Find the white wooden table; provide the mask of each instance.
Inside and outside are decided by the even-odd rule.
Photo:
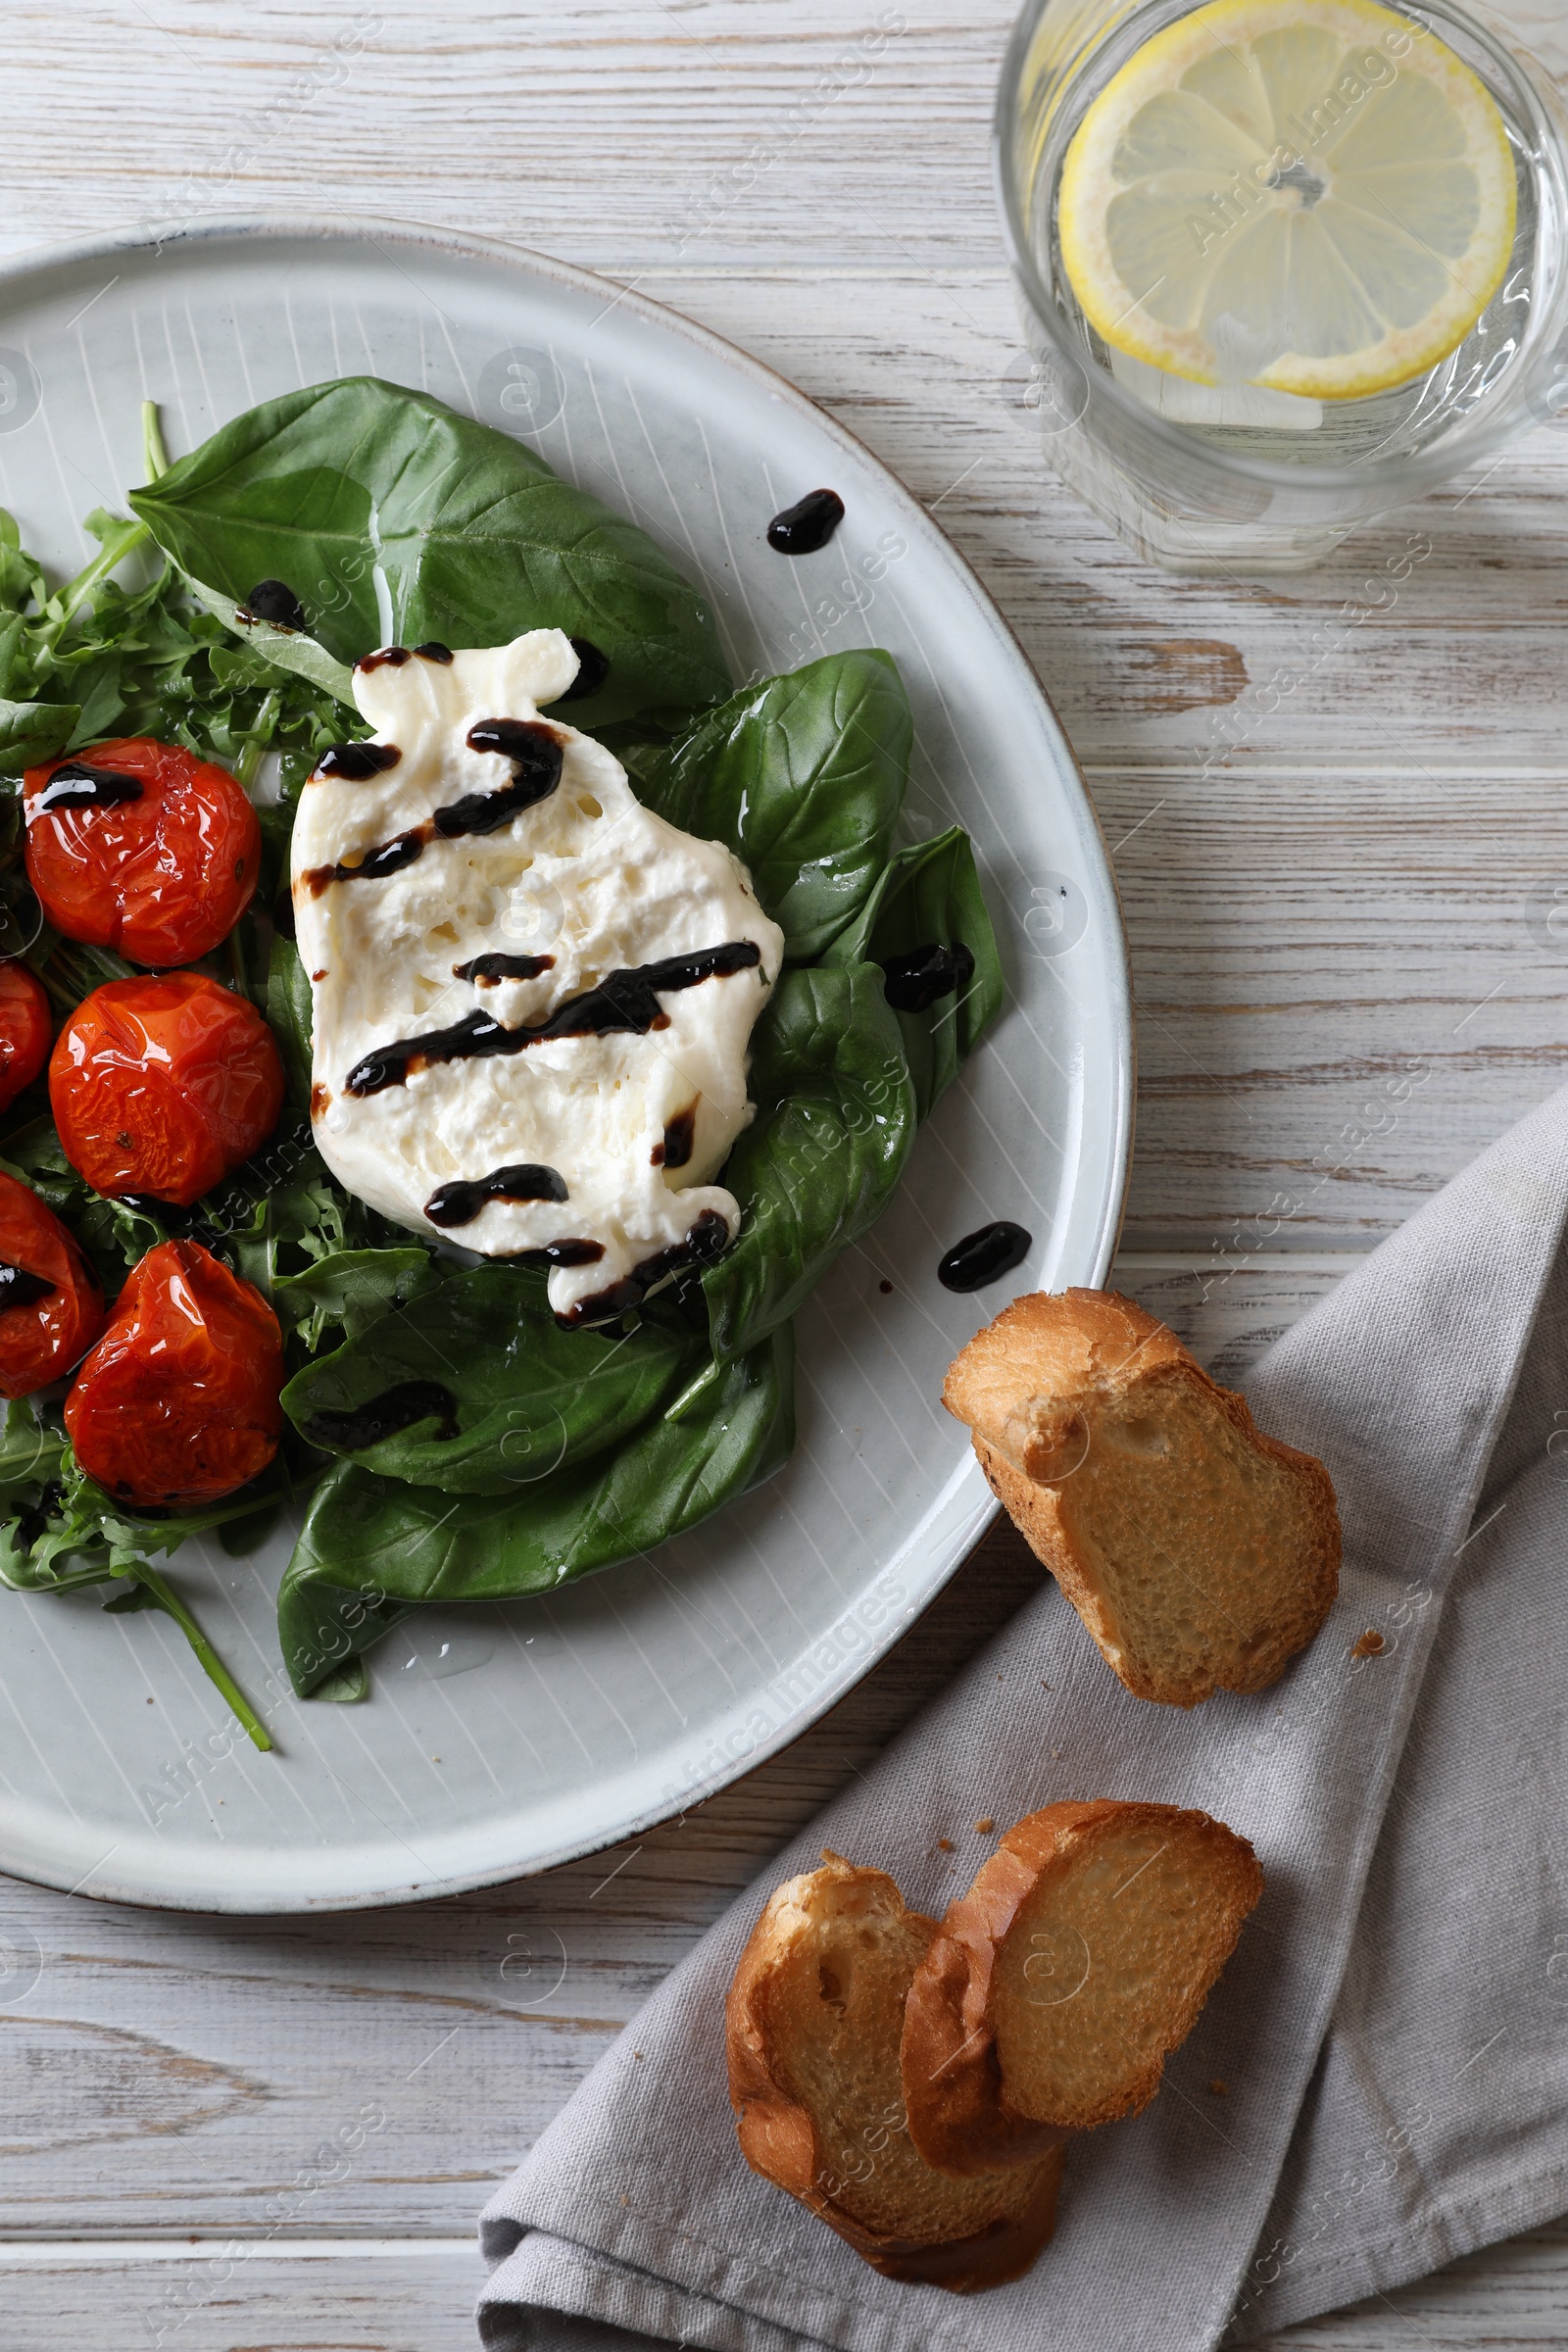
[[[1325,572],[1264,589],[1174,582],[1142,568],[1046,472],[1033,436],[988,180],[988,117],[1010,0],[9,0],[0,251],[154,218],[261,209],[373,211],[495,233],[636,283],[765,358],[861,434],[940,516],[1018,629],[1081,754],[1116,862],[1135,961],[1142,1063],[1139,1145],[1119,1278],[1230,1375],[1561,1076],[1568,952],[1544,922],[1568,875],[1568,666],[1563,658],[1568,432],[1543,428],[1493,472],[1363,535]],[[7,2352],[74,2352],[83,2345],[441,2352],[472,2343],[475,2210],[666,1970],[766,1859],[1017,1604],[1040,1573],[1011,1535],[994,1535],[884,1667],[790,1752],[642,1845],[488,1894],[341,1920],[230,1923],[108,1908],[0,1882],[0,1936],[39,1960],[35,1984],[0,2007],[0,2342]],[[1278,2341],[1300,2351],[1568,2343],[1568,2225]],[[317,2157],[323,2139],[368,2101],[387,2120],[344,2170]],[[1366,611],[1326,662],[1308,651],[1315,628],[1349,602]],[[1562,38],[1563,0],[1509,0],[1515,23]]]

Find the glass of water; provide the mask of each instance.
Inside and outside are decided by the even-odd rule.
[[[1568,127],[1550,76],[1471,8],[1446,0],[1027,0],[1004,65],[995,130],[999,193],[1049,460],[1087,505],[1148,560],[1182,572],[1289,573],[1322,562],[1355,526],[1494,458],[1523,429],[1555,416],[1568,394]],[[1465,212],[1473,172],[1461,166],[1457,228],[1445,86],[1492,139],[1492,186]],[[1292,307],[1323,290],[1303,263],[1309,226],[1352,290],[1307,332]],[[1470,323],[1452,258],[1489,205],[1493,246]],[[1366,133],[1370,123],[1393,124],[1416,150],[1396,182]],[[1418,290],[1379,286],[1392,239],[1409,251]],[[1441,342],[1446,303],[1460,339],[1433,359],[1410,316],[1425,308]],[[1342,355],[1385,324],[1373,366],[1360,368]],[[1216,162],[1194,168],[1192,123],[1214,133]],[[1369,286],[1379,326],[1343,317]],[[1321,89],[1299,62],[1316,54],[1333,59]],[[1320,355],[1308,366],[1285,358],[1294,337]],[[1402,190],[1399,222],[1375,191]]]

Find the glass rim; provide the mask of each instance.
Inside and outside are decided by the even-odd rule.
[[[1242,478],[1274,491],[1355,493],[1381,480],[1391,493],[1380,505],[1386,513],[1457,477],[1548,418],[1531,419],[1524,407],[1532,379],[1528,369],[1511,399],[1493,416],[1463,419],[1447,438],[1420,457],[1386,462],[1381,467],[1317,466],[1266,460],[1210,444],[1155,413],[1106,370],[1093,369],[1089,353],[1077,351],[1061,331],[1054,298],[1037,265],[1018,200],[1017,143],[1025,64],[1043,20],[1057,0],[1024,0],[1004,53],[993,117],[992,159],[994,189],[1013,277],[1027,299],[1030,315],[1060,356],[1093,383],[1098,397],[1157,445],[1228,479]],[[1457,16],[1497,57],[1539,126],[1568,140],[1563,106],[1544,65],[1537,69],[1551,88],[1544,98],[1489,25],[1444,0],[1435,0],[1433,14]],[[1550,351],[1568,327],[1568,188],[1561,152],[1549,149],[1560,205],[1564,249],[1556,300],[1561,321]],[[1405,0],[1379,0],[1393,12],[1416,18],[1419,12]],[[1114,18],[1102,29],[1106,36],[1117,28]]]

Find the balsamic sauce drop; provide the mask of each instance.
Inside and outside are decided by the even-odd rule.
[[[424,1215],[441,1228],[462,1227],[476,1218],[488,1203],[495,1200],[566,1202],[569,1189],[558,1171],[546,1165],[531,1163],[507,1164],[479,1180],[455,1180],[440,1186],[424,1205]]]
[[[84,761],[73,760],[56,768],[31,808],[35,815],[67,808],[101,808],[135,802],[144,797],[143,781],[122,772],[93,766]]]
[[[962,942],[955,942],[949,947],[935,942],[884,960],[885,1000],[894,1010],[915,1013],[926,1011],[942,998],[966,989],[975,969],[975,956]]]
[[[331,883],[367,879],[384,879],[415,862],[422,854],[429,835],[426,827],[421,827],[394,837],[365,853],[357,863],[344,862],[309,869],[301,877],[314,896],[318,896]]]
[[[435,1419],[439,1425],[434,1434],[436,1441],[447,1442],[458,1438],[458,1400],[444,1385],[428,1380],[412,1380],[395,1385],[360,1406],[343,1410],[324,1409],[308,1416],[302,1425],[303,1434],[313,1443],[330,1449],[355,1452],[379,1444],[425,1419]]]
[[[789,556],[800,556],[818,551],[832,539],[846,513],[844,501],[831,489],[818,489],[808,494],[794,505],[778,514],[766,527],[767,544],[776,551]]]
[[[308,618],[299,598],[288,584],[278,579],[265,579],[254,586],[245,599],[240,617],[249,616],[278,627],[298,632],[308,630]]]
[[[544,1023],[509,1029],[479,1010],[449,1026],[391,1043],[365,1055],[347,1075],[345,1091],[362,1098],[404,1084],[412,1073],[439,1063],[517,1054],[538,1043],[572,1037],[616,1034],[645,1035],[669,1023],[658,996],[695,987],[713,977],[726,977],[760,964],[760,952],[753,941],[741,941],[637,967],[612,971],[597,986],[564,1002]]]
[[[602,687],[608,677],[611,665],[608,656],[590,640],[573,636],[568,640],[579,659],[579,669],[571,685],[556,701],[560,703],[570,703],[588,698]]]
[[[662,1143],[655,1146],[651,1153],[651,1164],[676,1169],[690,1164],[694,1147],[698,1103],[694,1102],[685,1110],[678,1113],[665,1124]]]
[[[401,747],[362,741],[330,746],[321,756],[314,772],[318,777],[352,781],[368,781],[397,765],[401,758]]]
[[[608,1320],[639,1306],[650,1291],[670,1274],[717,1259],[730,1245],[728,1222],[714,1210],[703,1211],[683,1239],[636,1265],[624,1279],[582,1300],[565,1314],[557,1314],[557,1323],[567,1330]]]
[[[496,983],[506,980],[527,980],[539,977],[554,967],[555,957],[549,955],[486,953],[453,968],[454,977],[475,985]]]
[[[1032,1247],[1032,1236],[1015,1222],[998,1221],[962,1238],[939,1262],[938,1277],[943,1286],[956,1293],[969,1293],[990,1285],[1020,1265]]]
[[[395,645],[377,650],[360,659],[354,665],[357,670],[371,672],[382,666],[402,667],[414,658],[413,650]]]
[[[439,640],[427,640],[415,647],[414,652],[419,658],[441,665],[450,665],[454,660],[454,651]]]
[[[0,1261],[0,1313],[9,1308],[30,1306],[52,1294],[59,1287],[45,1278],[4,1261]]]

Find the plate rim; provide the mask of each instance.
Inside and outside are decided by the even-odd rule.
[[[1116,1050],[1102,1076],[1111,1101],[1109,1161],[1097,1218],[1090,1287],[1102,1287],[1117,1251],[1131,1178],[1136,1107],[1137,1038],[1130,954],[1114,865],[1082,767],[1048,687],[975,567],[892,466],[858,434],[789,378],[714,329],[607,275],[501,237],[378,214],[277,210],[211,215],[163,226],[154,221],[30,247],[0,258],[0,326],[33,280],[85,264],[234,241],[396,242],[443,258],[476,261],[591,297],[606,290],[654,330],[682,337],[794,410],[879,475],[927,560],[945,564],[983,618],[1002,658],[1011,662],[1041,706],[1056,752],[1063,785],[1076,800],[1086,848],[1093,850],[1110,943],[1104,959]],[[416,1886],[409,1884],[292,1901],[216,1890],[199,1900],[179,1890],[72,1882],[11,1858],[0,1841],[0,1870],[25,1883],[142,1909],[236,1917],[315,1916],[392,1907],[515,1883],[608,1850],[697,1806],[767,1762],[807,1733],[872,1671],[942,1592],[1002,1508],[988,1488],[977,1494],[973,1533],[914,1604],[896,1612],[776,1730],[675,1798],[664,1792],[607,1837],[598,1832],[534,1859],[458,1871]],[[972,1455],[960,1474],[964,1482],[983,1489],[983,1475]]]

